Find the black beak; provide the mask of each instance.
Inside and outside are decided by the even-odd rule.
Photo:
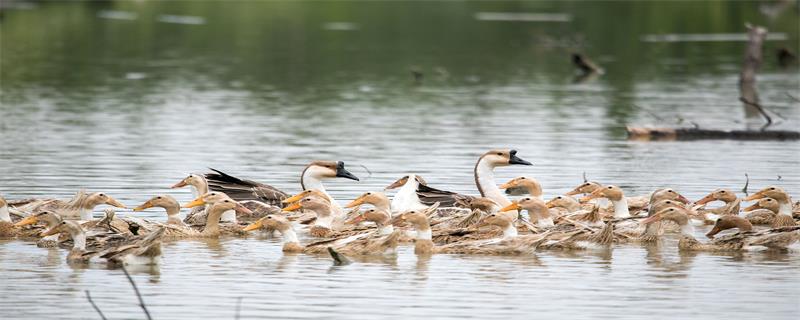
[[[511,149],[510,154],[509,164],[529,165],[531,165],[533,164],[516,156],[517,151],[516,150],[512,150]]]
[[[337,164],[336,177],[338,177],[359,181],[359,178],[354,175],[350,172],[345,169],[344,167],[344,163],[340,160]]]

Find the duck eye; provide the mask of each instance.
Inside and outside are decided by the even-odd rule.
[[[267,219],[272,219],[272,216],[267,216]]]
[[[725,192],[727,191],[724,190],[720,191],[720,193],[727,193]]]
[[[497,153],[498,156],[501,156],[504,155],[500,152]]]
[[[102,193],[99,194],[100,197],[104,197],[106,195]]]
[[[770,190],[776,190],[776,188],[775,187],[771,187]]]
[[[558,196],[558,197],[555,198],[557,199],[562,199],[562,196]]]
[[[524,180],[526,179],[526,177],[522,177],[519,179]]]
[[[372,195],[372,193],[371,192],[367,192],[366,195]]]
[[[610,186],[608,186],[607,189],[612,189],[612,187]]]
[[[159,196],[155,198],[159,199],[163,199],[162,198],[161,196]]]

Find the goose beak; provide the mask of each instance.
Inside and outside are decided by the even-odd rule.
[[[54,227],[44,231],[39,235],[43,237],[44,237],[60,233],[59,229],[56,227]]]
[[[134,208],[133,211],[137,212],[142,211],[149,208],[152,208],[153,206],[150,200],[147,201],[141,205]]]
[[[553,200],[551,200],[545,203],[545,204],[547,208],[554,208],[555,206],[553,202]]]
[[[286,204],[294,203],[298,201],[302,198],[305,193],[303,192],[297,194],[285,199],[281,201],[281,203]]]
[[[516,186],[515,180],[511,180],[499,186],[499,189],[506,189],[511,188]]]
[[[581,202],[586,202],[590,200],[602,197],[602,188],[601,188],[594,191],[588,195],[580,199]]]
[[[206,203],[202,197],[198,197],[198,198],[182,206],[184,208],[191,208],[203,205],[207,204]]]
[[[701,199],[695,202],[696,205],[704,205],[715,200],[713,196],[713,194],[709,194],[707,195]]]
[[[516,202],[512,202],[511,204],[499,210],[499,212],[505,212],[515,210],[520,210],[521,208],[521,206]]]
[[[749,201],[761,199],[767,197],[762,192],[758,192],[758,193],[753,194],[743,199],[743,201]]]
[[[243,231],[247,232],[255,230],[262,228],[263,224],[263,222],[260,218],[259,220],[243,228]]]
[[[576,195],[581,193],[578,188],[576,188],[566,193],[565,195],[570,196]]]
[[[533,164],[516,156],[517,151],[515,150],[510,150],[509,164],[527,165],[531,165]]]
[[[15,227],[19,227],[33,224],[37,223],[39,221],[37,217],[35,216],[29,216],[14,224]]]
[[[251,210],[239,203],[237,203],[234,209],[234,211],[239,213],[246,214],[251,214],[253,213]]]
[[[338,177],[359,181],[359,178],[352,174],[352,173],[345,169],[344,164],[344,163],[340,161],[337,165],[336,173],[336,177]]]
[[[173,189],[180,188],[187,186],[189,184],[185,181],[187,180],[185,179],[177,183],[170,187]]]
[[[761,207],[758,202],[754,204],[745,208],[744,209],[745,212],[752,211],[762,208]]]
[[[345,206],[347,208],[351,208],[361,205],[365,202],[365,196],[363,195],[361,196],[349,203]]]
[[[301,204],[298,202],[293,202],[288,206],[282,209],[285,211],[287,211],[289,212],[298,210],[302,208]]]
[[[119,208],[123,208],[123,209],[127,208],[127,207],[115,199],[111,197],[110,196],[106,202],[106,204]]]
[[[356,214],[353,218],[346,221],[346,224],[357,224],[363,221],[364,221],[364,216],[361,214]]]
[[[689,204],[690,202],[687,198],[680,194],[678,194],[678,196],[676,200],[680,202],[685,204]]]

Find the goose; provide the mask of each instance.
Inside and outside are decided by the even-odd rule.
[[[701,213],[705,213],[708,218],[713,222],[723,215],[738,215],[740,208],[740,204],[741,200],[737,197],[735,193],[727,189],[716,189],[699,200],[695,202],[695,206],[705,206],[707,203],[715,201],[721,201],[725,203],[725,205],[717,208],[700,210]]]
[[[309,230],[310,235],[317,237],[324,237],[329,235],[335,230],[340,230],[344,219],[344,214],[339,214],[333,209],[333,205],[328,198],[310,194],[284,208],[284,211],[290,212],[302,209],[313,211],[316,215],[316,220]]]
[[[662,210],[640,222],[646,224],[657,221],[670,220],[680,225],[681,235],[678,245],[680,251],[731,251],[775,249],[782,250],[790,249],[796,250],[798,239],[800,239],[800,226],[774,228],[757,232],[753,232],[747,229],[753,227],[742,221],[730,221],[740,217],[734,216],[726,216],[715,228],[720,231],[736,227],[741,229],[738,233],[714,239],[707,243],[702,243],[693,237],[694,229],[689,220],[689,212],[686,208],[672,207]],[[712,234],[708,237],[712,237],[716,234]]]
[[[476,186],[481,196],[492,200],[502,207],[511,204],[511,202],[496,184],[493,170],[497,167],[513,165],[532,165],[531,163],[518,157],[517,150],[509,149],[502,150],[491,150],[482,155],[477,161],[473,171]],[[460,200],[472,198],[469,196],[462,195],[452,192],[439,190],[420,184],[417,194],[423,204],[428,205],[439,202],[441,206],[450,207],[455,206]]]
[[[545,228],[554,226],[553,219],[547,206],[544,201],[537,197],[534,196],[530,197],[525,197],[515,201],[500,210],[501,214],[503,212],[527,210],[531,223],[535,223],[538,227]]]
[[[189,208],[201,205],[208,205],[207,210],[208,214],[205,225],[201,231],[199,231],[190,227],[166,224],[165,236],[176,238],[216,238],[223,234],[238,234],[242,231],[235,225],[225,228],[221,228],[219,223],[221,215],[228,210],[236,210],[248,214],[252,212],[237,202],[227,197],[223,198],[216,196],[207,196],[211,193],[209,193],[196,199],[191,202],[184,205],[184,207]]]
[[[378,229],[376,234],[383,235],[388,235],[394,232],[394,228],[391,222],[392,217],[388,210],[376,207],[368,209],[363,212],[358,212],[350,219],[344,222],[347,224],[357,224],[366,221],[375,223]]]
[[[166,210],[167,218],[166,224],[170,225],[181,226],[187,226],[180,217],[180,205],[176,199],[168,195],[157,195],[148,200],[144,203],[134,208],[132,211],[139,212],[149,208],[158,207],[162,208]]]
[[[26,229],[18,230],[18,237],[28,239],[37,239],[37,246],[45,248],[56,247],[59,241],[59,237],[57,234],[49,236],[41,237],[42,231],[54,228],[64,220],[58,214],[48,210],[45,210],[29,216],[17,222],[14,226],[20,228],[25,226],[37,224],[39,222],[44,222],[45,226],[38,226],[30,227]]]
[[[112,197],[103,192],[87,193],[83,191],[79,191],[71,200],[65,201],[52,199],[48,200],[33,201],[16,208],[21,211],[28,212],[52,211],[57,213],[64,219],[89,221],[93,218],[92,212],[96,206],[104,204],[119,208],[126,208],[124,205]]]
[[[427,183],[420,175],[410,174],[399,179],[388,186],[383,190],[390,190],[400,188],[391,200],[391,212],[401,212],[413,210],[424,210],[427,206],[422,203],[417,193],[420,185],[427,185]]]
[[[42,232],[41,236],[44,237],[56,235],[62,233],[68,233],[73,242],[73,246],[67,255],[67,261],[70,263],[85,263],[98,254],[98,251],[87,251],[86,247],[87,241],[86,235],[79,223],[75,221],[63,221],[54,227]]]
[[[261,228],[265,228],[278,231],[282,236],[282,251],[286,253],[296,253],[319,254],[327,252],[329,247],[340,253],[347,255],[376,255],[393,254],[398,244],[401,232],[397,231],[385,236],[380,236],[375,233],[362,233],[352,236],[335,239],[330,239],[311,243],[305,246],[301,245],[290,221],[285,217],[277,215],[269,215],[245,228],[245,230],[249,231]]]
[[[615,219],[623,219],[631,217],[629,210],[627,199],[624,194],[621,188],[613,185],[609,185],[597,189],[581,199],[582,202],[586,202],[592,199],[599,198],[606,198],[611,202],[614,208],[614,213],[613,215]]]
[[[751,201],[766,198],[771,198],[777,200],[779,207],[778,212],[772,225],[773,228],[787,226],[795,226],[796,224],[793,218],[793,210],[791,198],[782,188],[775,186],[770,186],[758,191],[758,192],[743,199],[745,201]]]
[[[540,183],[536,179],[529,177],[524,176],[520,176],[512,179],[503,184],[499,186],[499,189],[506,189],[505,193],[509,195],[523,195],[527,194],[533,197],[542,198],[542,188]]]
[[[391,215],[392,210],[393,206],[389,199],[384,193],[380,192],[366,192],[361,195],[346,205],[345,204],[345,208],[353,208],[365,204],[369,204],[373,206],[377,209],[382,211],[387,212]]]
[[[99,254],[101,258],[107,259],[110,265],[156,265],[160,264],[162,252],[161,247],[161,238],[165,232],[165,228],[162,227],[150,233],[144,238],[132,244],[123,245],[111,248]]]
[[[223,192],[227,194],[236,201],[253,200],[276,206],[281,206],[282,200],[288,198],[288,194],[274,187],[253,181],[240,179],[224,173],[218,170],[212,169],[215,173],[208,173],[205,177],[209,182],[210,190]],[[343,178],[358,181],[360,179],[345,169],[344,162],[340,161],[336,162],[332,161],[314,161],[305,167],[301,174],[300,181],[302,190],[316,189],[324,193],[331,202],[334,208],[337,213],[344,213],[340,205],[328,194],[322,182],[324,179]]]
[[[745,213],[745,217],[752,225],[771,225],[774,223],[777,213],[779,212],[780,206],[776,200],[771,198],[762,198],[752,205],[744,209]]]

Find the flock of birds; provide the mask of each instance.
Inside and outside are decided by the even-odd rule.
[[[789,195],[780,187],[770,186],[742,199],[728,189],[719,189],[692,203],[672,188],[657,189],[647,196],[629,197],[617,186],[586,182],[569,192],[546,201],[542,197],[542,187],[534,178],[522,176],[498,185],[494,177],[494,168],[512,165],[531,165],[512,150],[492,150],[479,157],[473,172],[479,197],[434,189],[419,175],[407,175],[387,186],[386,190],[399,189],[391,200],[383,191],[366,192],[343,207],[326,191],[322,181],[335,178],[359,179],[346,169],[343,162],[315,161],[304,168],[300,180],[302,191],[293,196],[269,185],[234,177],[217,170],[204,175],[190,174],[171,188],[190,187],[195,199],[182,206],[170,195],[157,195],[132,210],[139,211],[161,207],[167,215],[166,222],[146,220],[135,216],[118,217],[112,208],[106,209],[104,217],[94,220],[92,212],[99,205],[127,208],[108,194],[79,192],[72,200],[32,199],[8,201],[0,196],[0,237],[37,241],[38,247],[70,247],[66,260],[71,263],[84,263],[101,258],[113,265],[139,265],[158,264],[162,253],[161,242],[181,239],[244,235],[258,231],[268,236],[281,237],[283,252],[313,254],[328,253],[338,262],[349,256],[394,254],[398,245],[412,243],[416,254],[475,254],[520,255],[546,250],[604,250],[618,243],[644,243],[658,241],[665,232],[680,233],[679,250],[710,251],[769,250],[800,250],[800,202],[793,204]],[[714,225],[706,235],[711,240],[701,241],[693,238],[696,225]],[[756,201],[740,213],[741,201]],[[707,203],[721,201],[723,206],[707,209]],[[182,219],[181,208],[192,210]]]

